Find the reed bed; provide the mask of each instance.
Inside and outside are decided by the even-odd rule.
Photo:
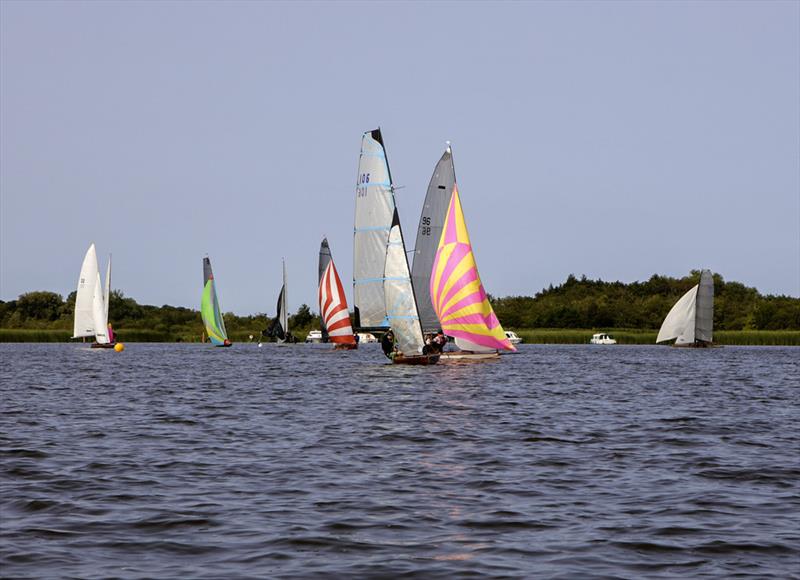
[[[654,330],[620,329],[599,330],[585,329],[513,329],[528,344],[588,344],[592,334],[599,332],[607,332],[621,344],[654,344],[658,332]],[[786,346],[800,346],[800,330],[721,330],[714,332],[715,344],[725,345]],[[182,329],[178,332],[162,330],[138,329],[123,329],[117,329],[118,340],[125,342],[200,342],[203,335],[201,329]],[[46,343],[71,342],[71,332],[67,330],[37,329],[18,329],[0,329],[0,342],[35,342]],[[259,340],[260,330],[237,330],[230,333],[231,341],[235,343],[255,342]],[[304,340],[308,330],[304,328],[292,332],[300,343]]]
[[[598,330],[586,329],[515,329],[516,333],[527,343],[534,344],[588,344],[593,334],[599,332],[606,332],[620,344],[655,344],[657,330],[619,329]],[[715,344],[729,345],[800,346],[800,331],[788,330],[775,331],[769,330],[723,330],[714,332]]]

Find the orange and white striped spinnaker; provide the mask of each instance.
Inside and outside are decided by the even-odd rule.
[[[320,280],[318,292],[320,311],[323,323],[328,334],[331,343],[355,344],[355,339],[350,321],[346,299],[341,281],[332,260],[330,260]]]
[[[434,308],[445,334],[456,338],[456,343],[464,349],[485,350],[516,350],[507,338],[489,302],[478,272],[465,222],[457,187],[454,186],[432,270],[430,286],[430,293]]]

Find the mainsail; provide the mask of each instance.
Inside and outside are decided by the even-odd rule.
[[[286,270],[285,261],[282,264],[283,283],[279,295],[276,309],[277,311],[277,316],[276,318],[277,326],[274,331],[275,336],[281,341],[285,340],[289,333],[288,323],[287,290]]]
[[[463,350],[478,352],[487,352],[502,349],[512,351],[516,350],[507,338],[489,302],[479,276],[460,202],[457,186],[454,186],[431,274],[430,291],[434,308],[446,335],[455,337],[457,346]]]
[[[429,183],[420,218],[414,252],[414,257],[411,274],[418,303],[420,320],[424,334],[438,331],[441,327],[432,303],[430,291],[430,278],[434,260],[438,247],[449,203],[455,182],[455,175],[451,149],[449,144],[437,164]]]
[[[660,342],[675,339],[677,345],[693,344],[697,341],[706,342],[712,342],[713,330],[713,304],[714,298],[713,277],[710,270],[702,270],[700,278],[700,282],[694,286],[681,297],[670,310],[663,322],[655,342]]]
[[[323,277],[328,266],[332,259],[331,253],[327,238],[324,238],[320,246],[318,266],[318,290],[321,289]],[[328,342],[328,334],[323,316],[322,327],[323,342]],[[320,308],[320,313],[322,318],[322,308]]]
[[[104,308],[105,319],[108,320],[110,300],[111,276],[111,264],[112,258],[110,253],[107,267],[106,278],[106,282],[104,290],[104,298],[105,310]]]
[[[204,285],[201,302],[201,315],[208,337],[215,346],[222,346],[228,344],[228,339],[216,292],[215,282],[209,258],[205,256],[203,263]]]
[[[98,264],[95,246],[92,242],[86,253],[82,265],[78,281],[74,311],[74,325],[73,338],[88,337],[95,335],[95,323],[93,311],[93,305],[96,279],[98,275]]]
[[[95,337],[96,341],[101,344],[108,343],[107,332],[107,308],[101,282],[95,245],[92,243],[86,253],[81,268],[77,289],[74,316],[73,338],[88,337]]]
[[[388,320],[395,337],[395,347],[406,357],[422,355],[425,345],[407,259],[403,237],[396,209],[388,240],[384,278],[384,288],[386,311]]]
[[[319,304],[323,327],[323,331],[328,337],[331,343],[356,345],[350,321],[346,298],[342,284],[332,259],[327,239],[323,239],[320,250],[320,277],[318,291]]]
[[[714,295],[714,287],[713,276],[710,270],[702,270],[698,287],[696,319],[695,326],[695,339],[707,342],[713,342],[713,317]]]
[[[354,252],[353,275],[355,323],[357,329],[370,330],[386,330],[389,326],[384,298],[384,279],[389,233],[395,212],[395,202],[390,172],[380,129],[363,133],[359,162],[356,193],[354,235]]]

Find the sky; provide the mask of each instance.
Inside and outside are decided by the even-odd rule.
[[[200,307],[203,255],[211,256],[222,309],[240,314],[273,313],[281,283],[281,258],[287,260],[289,309],[316,304],[318,243],[327,235],[338,270],[351,297],[353,214],[361,133],[381,126],[397,191],[398,212],[411,250],[428,181],[447,140],[451,141],[462,204],[484,286],[493,296],[530,295],[573,274],[629,282],[660,274],[679,277],[703,267],[766,293],[800,296],[800,3],[796,2],[108,2],[22,2],[0,1],[0,300],[33,290],[74,291],[85,250],[94,241],[104,270],[106,256],[113,253],[113,286],[144,304]]]

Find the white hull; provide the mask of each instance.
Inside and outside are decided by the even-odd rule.
[[[480,353],[461,351],[447,351],[440,354],[440,362],[455,361],[463,362],[498,359],[500,356],[498,352]]]

